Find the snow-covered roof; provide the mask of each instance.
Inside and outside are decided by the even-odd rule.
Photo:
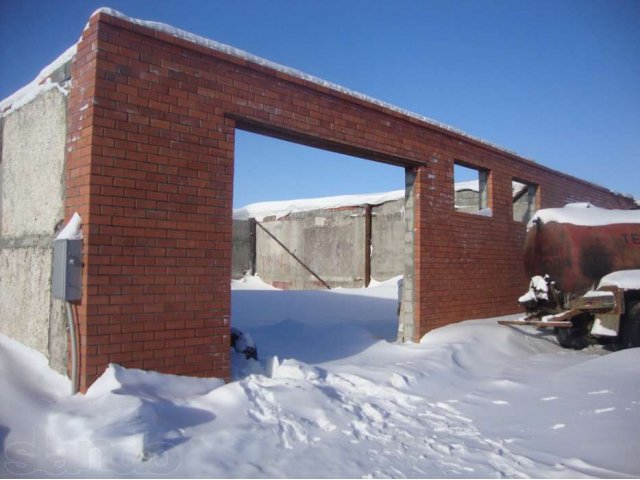
[[[262,202],[250,204],[238,209],[234,209],[233,218],[237,220],[246,220],[252,217],[261,222],[264,218],[275,215],[277,219],[284,217],[291,213],[327,209],[332,209],[365,205],[377,205],[403,198],[406,190],[402,189],[389,192],[365,194],[353,195],[344,195],[304,199]]]
[[[561,208],[551,208],[538,210],[528,224],[528,228],[532,228],[533,222],[539,220],[545,223],[549,222],[568,223],[580,226],[600,226],[614,224],[640,224],[640,210],[628,210],[606,209],[595,206],[589,203],[573,203]]]
[[[246,220],[253,217],[260,222],[271,215],[281,219],[291,213],[318,210],[371,205],[377,205],[404,198],[405,190],[401,189],[393,191],[378,193],[344,195],[277,201],[272,201],[253,203],[234,210],[233,218],[237,220]],[[455,182],[454,187],[456,192],[467,190],[479,192],[479,180]],[[525,185],[518,182],[512,182],[513,194],[516,195]]]
[[[477,192],[479,191],[479,181],[477,180],[467,180],[469,181],[465,181],[457,182],[455,184],[455,191],[469,190]]]
[[[56,88],[66,95],[69,92],[58,82],[54,81],[51,77],[58,69],[71,60],[77,50],[77,44],[74,44],[41,71],[31,82],[0,102],[0,117],[3,117],[25,105],[41,94],[51,89]]]
[[[455,182],[455,191],[457,192],[465,190],[471,190],[469,191],[479,192],[479,180],[470,180],[466,181]],[[516,181],[512,181],[512,194],[514,197],[520,193],[527,187],[527,185]]]

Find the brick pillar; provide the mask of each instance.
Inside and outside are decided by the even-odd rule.
[[[398,341],[402,342],[407,341],[415,341],[418,333],[416,330],[416,301],[415,290],[416,286],[415,281],[415,257],[416,253],[415,242],[416,237],[415,226],[415,192],[414,185],[416,177],[416,169],[412,168],[405,168],[404,227],[404,262],[403,285],[399,315],[398,328]]]
[[[433,166],[421,166],[414,169],[412,173],[413,187],[413,250],[414,254],[413,273],[413,331],[412,340],[418,342],[428,330],[430,317],[429,303],[433,301],[433,292],[429,290],[429,276],[434,274],[428,270],[428,263],[429,257],[432,253],[429,246],[430,235],[429,230],[433,225],[433,219],[428,216],[432,198],[429,184],[434,178],[432,171]]]
[[[83,219],[83,297],[78,307],[80,343],[80,388],[84,392],[110,363],[177,374],[230,378],[229,340],[234,122],[219,114],[204,114],[201,104],[182,107],[180,116],[170,114],[177,106],[178,98],[166,94],[173,79],[162,72],[151,48],[133,49],[127,36],[100,21],[100,14],[93,16],[83,35],[72,68],[72,87],[69,99],[66,217],[78,210]]]

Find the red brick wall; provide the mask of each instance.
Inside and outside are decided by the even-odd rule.
[[[434,328],[465,319],[482,318],[513,313],[520,311],[517,300],[525,291],[529,280],[524,273],[522,250],[526,233],[526,224],[512,220],[512,179],[517,179],[538,185],[539,208],[558,207],[570,202],[589,201],[599,206],[613,208],[631,208],[631,201],[594,186],[532,164],[516,162],[506,155],[489,151],[482,152],[463,144],[452,143],[446,149],[435,152],[427,161],[427,168],[423,168],[419,176],[420,206],[416,222],[420,236],[417,272],[423,300],[418,305],[421,335]],[[452,183],[454,160],[490,170],[489,189],[489,205],[493,211],[491,217],[455,212]]]
[[[234,129],[238,127],[373,160],[419,168],[416,205],[416,272],[418,339],[431,328],[462,319],[513,312],[527,280],[521,272],[521,249],[525,226],[511,221],[511,177],[539,184],[542,206],[560,206],[568,200],[589,200],[601,206],[621,206],[625,201],[602,189],[539,166],[483,144],[366,101],[266,67],[100,13],[92,17],[80,43],[72,71],[73,82],[69,103],[67,182],[67,215],[77,210],[83,215],[85,242],[84,296],[79,308],[81,343],[81,387],[84,391],[109,362],[173,373],[229,377],[229,335]],[[457,160],[491,169],[492,219],[455,212],[453,208],[453,162]]]

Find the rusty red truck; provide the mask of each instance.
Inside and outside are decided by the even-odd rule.
[[[558,208],[538,210],[529,222],[524,251],[525,272],[531,279],[529,291],[518,300],[528,315],[523,319],[499,321],[502,325],[532,325],[539,328],[554,328],[558,341],[563,347],[581,349],[601,340],[621,348],[640,347],[640,210],[611,210],[599,208],[587,203],[580,203]]]

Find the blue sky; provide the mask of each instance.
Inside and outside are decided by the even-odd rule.
[[[91,12],[102,6],[112,7],[132,17],[163,22],[230,45],[358,91],[450,125],[550,167],[640,198],[640,1],[526,1],[293,0],[251,1],[157,0],[97,1],[45,0],[1,0],[0,5],[0,98],[4,98],[31,80],[47,64],[77,40]],[[404,187],[402,169],[320,151],[246,133],[237,134],[235,206],[257,201],[391,190]]]

